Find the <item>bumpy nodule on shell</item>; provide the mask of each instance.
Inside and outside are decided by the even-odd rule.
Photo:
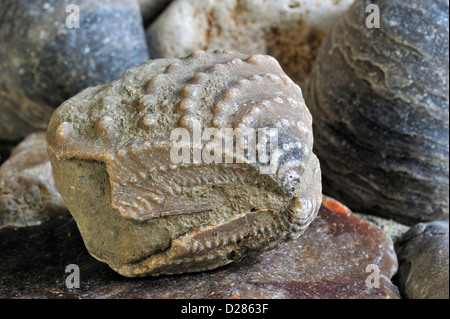
[[[334,26],[321,49],[304,94],[314,119],[315,148],[323,169],[324,192],[345,203],[354,210],[370,212],[410,224],[420,221],[448,218],[449,206],[449,32],[448,21],[449,1],[394,1],[357,1]],[[376,21],[365,12],[368,4],[375,4],[379,7],[380,28],[368,28]]]
[[[89,251],[94,257],[109,264],[113,269],[125,276],[159,275],[207,270],[227,264],[247,253],[268,249],[289,238],[299,236],[315,217],[321,202],[321,175],[318,161],[313,152],[312,118],[304,102],[300,88],[287,77],[274,58],[263,55],[249,56],[227,51],[204,52],[196,51],[187,58],[152,60],[129,70],[119,79],[106,85],[87,89],[65,102],[55,112],[48,127],[47,144],[57,187],[74,217]],[[251,161],[248,153],[231,152],[231,159],[220,149],[221,161],[194,160],[194,154],[203,154],[209,138],[196,143],[194,135],[212,128],[222,133],[227,129],[260,129],[265,128],[277,134],[276,145],[270,144],[270,163],[263,161]],[[187,143],[190,160],[176,163],[171,156],[171,149],[181,141],[170,138],[173,131],[183,127],[194,143]]]

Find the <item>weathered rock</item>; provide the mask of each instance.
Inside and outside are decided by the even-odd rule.
[[[169,5],[172,0],[138,0],[141,12],[143,19],[144,25],[148,25],[151,22]]]
[[[353,210],[389,218],[410,225],[420,222],[448,218],[449,208],[449,1],[427,2],[416,0],[406,2],[401,0],[381,1],[357,1],[337,22],[327,36],[306,85],[305,97],[314,119],[315,147],[323,169],[324,192],[346,204]],[[367,28],[366,23],[366,7],[369,3],[378,5],[380,12],[380,28]]]
[[[0,228],[8,226],[20,227],[38,225],[52,216],[66,210],[65,205],[62,198],[55,187],[50,164],[48,157],[45,138],[46,132],[35,133],[30,135],[14,149],[10,157],[0,168]]]
[[[411,227],[397,222],[391,219],[387,219],[367,214],[355,212],[355,215],[373,224],[382,230],[391,237],[391,238],[395,244]]]
[[[398,266],[391,239],[380,230],[342,208],[336,203],[331,206],[328,199],[328,205],[338,210],[334,211],[322,206],[317,218],[301,237],[284,244],[280,248],[255,256],[249,256],[240,261],[212,271],[174,276],[151,277],[136,279],[120,277],[105,265],[94,260],[86,251],[75,223],[69,215],[63,215],[40,226],[16,230],[0,229],[0,298],[200,298],[205,299],[300,298],[399,298],[398,288],[391,283],[390,279]],[[64,271],[69,264],[78,264],[80,272],[80,288],[66,289],[66,277],[71,274]],[[373,271],[366,272],[366,268],[370,263],[380,268],[380,287],[367,288],[366,282]]]
[[[325,34],[336,18],[349,7],[353,0],[343,0],[339,1],[329,0],[314,1],[302,0],[273,0],[269,1],[251,0],[227,0],[217,1],[207,0],[201,1],[175,0],[171,4],[147,30],[150,55],[154,57],[171,58],[185,56],[196,50],[230,49],[249,54],[259,53],[274,56],[280,63],[285,71],[300,86],[309,72]]]
[[[149,58],[139,7],[136,1],[120,0],[102,0],[98,1],[78,0],[3,0],[0,9],[0,112],[2,116],[0,123],[0,139],[12,141],[22,138],[32,131],[45,130],[52,113],[57,106],[86,87],[107,83],[118,77],[127,69],[141,63]],[[73,16],[77,12],[68,4],[77,5],[79,9],[79,29],[74,23]],[[70,29],[71,24],[76,27]]]
[[[289,79],[273,57],[260,55],[249,56],[234,52],[218,51],[211,53],[197,51],[187,58],[152,60],[128,71],[119,79],[103,86],[86,89],[63,104],[56,110],[49,124],[47,139],[56,185],[78,225],[88,249],[93,256],[108,263],[113,269],[126,276],[159,275],[206,270],[227,264],[249,252],[272,248],[283,240],[300,235],[317,214],[321,199],[320,166],[312,150],[311,116],[304,103],[300,88]],[[235,145],[232,150],[223,149],[221,144],[230,129],[239,130],[244,134],[235,137]],[[257,142],[264,147],[263,152],[257,150],[254,135],[255,157],[248,156],[252,150],[250,133],[258,130]],[[222,142],[213,151],[215,157],[211,159],[211,134]],[[270,162],[263,161],[262,157],[270,149]],[[270,135],[260,132],[262,128],[272,129]],[[242,143],[247,133],[248,143]]]
[[[449,226],[448,221],[436,221],[427,223],[420,223],[412,227],[401,239],[396,245],[396,249],[399,261],[399,267],[398,278],[400,291],[404,297],[414,299],[449,299]]]

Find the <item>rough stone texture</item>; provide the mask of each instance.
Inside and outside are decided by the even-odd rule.
[[[215,270],[201,273],[133,279],[120,276],[103,264],[92,258],[85,249],[75,223],[69,214],[63,215],[40,226],[20,229],[16,231],[8,229],[0,230],[0,298],[205,298],[209,299],[292,298],[399,298],[398,288],[389,281],[398,266],[391,239],[382,231],[336,205],[337,212],[322,206],[316,219],[301,237],[284,244],[280,248],[256,256],[249,256],[240,261]],[[65,285],[66,276],[65,269],[68,264],[78,264],[80,271],[80,289],[67,289]],[[369,263],[380,267],[380,288],[367,288],[365,283],[368,275],[365,268]]]
[[[315,146],[323,171],[324,192],[346,204],[353,210],[377,215],[410,225],[423,221],[448,218],[449,208],[449,22],[449,1],[434,1],[430,3],[418,0],[410,1],[395,0],[391,1],[357,1],[336,23],[324,42],[310,76],[304,94],[314,119]],[[370,2],[380,7],[380,28],[367,28],[365,8]]]
[[[204,52],[198,50],[185,59],[156,59],[129,70],[120,78],[107,85],[86,89],[63,104],[55,111],[49,124],[47,142],[57,187],[78,224],[89,252],[123,275],[134,276],[169,274],[210,269],[232,262],[248,252],[272,248],[283,240],[300,235],[317,214],[321,199],[320,165],[312,151],[311,117],[302,97],[300,88],[287,77],[276,60],[270,56],[256,55],[249,56],[229,51]],[[189,141],[204,130],[214,128],[218,130],[270,128],[278,132],[277,142],[270,138],[270,167],[261,160],[262,152],[256,151],[258,160],[248,157],[246,146],[235,138],[235,151],[213,150],[220,157],[210,162],[204,154],[210,154],[210,136],[203,136],[201,141]],[[172,149],[180,144],[187,146],[187,161],[178,162],[173,158]],[[189,140],[178,141],[179,135],[171,137],[175,128],[184,130]],[[260,137],[266,150],[268,135]]]
[[[395,244],[411,227],[397,222],[391,219],[387,219],[379,217],[372,215],[355,212],[355,215],[373,224],[381,229],[390,236]]]
[[[259,53],[272,55],[279,61],[285,71],[297,84],[301,85],[309,72],[325,34],[337,17],[349,7],[353,0],[343,0],[339,1],[331,0],[312,1],[306,0],[273,0],[269,1],[251,0],[223,0],[219,1],[209,0],[194,1],[186,0],[175,0],[169,6],[147,30],[150,55],[154,57],[170,58],[186,56],[195,50],[200,50],[230,49],[249,54]]]
[[[149,58],[139,7],[136,1],[120,0],[102,0],[98,1],[78,0],[3,0],[0,9],[0,112],[2,116],[0,123],[0,139],[10,141],[20,140],[30,132],[45,129],[52,113],[57,106],[86,87],[107,83],[118,77],[127,69],[141,63]],[[78,5],[80,10],[80,28],[67,28],[66,21],[72,12],[65,12],[68,4]]]
[[[414,299],[449,299],[449,226],[448,222],[440,221],[426,223],[420,223],[412,227],[401,239],[396,245],[399,263],[398,279],[400,291],[404,297]]]
[[[148,25],[150,23],[169,5],[172,0],[138,0],[141,12],[143,19],[144,25]]]
[[[14,149],[10,158],[0,166],[0,228],[8,226],[20,227],[37,225],[48,219],[52,216],[61,212],[67,210],[62,198],[55,187],[50,162],[48,158],[45,138],[46,132],[38,132],[30,135]]]

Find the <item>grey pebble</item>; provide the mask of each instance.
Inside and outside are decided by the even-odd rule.
[[[448,221],[435,221],[427,223],[420,223],[412,227],[398,242],[396,246],[396,251],[398,256],[399,266],[398,276],[399,288],[404,297],[414,299],[449,299],[449,225]]]
[[[51,114],[56,107],[85,88],[110,82],[120,76],[124,71],[149,59],[144,31],[138,3],[134,1],[122,0],[101,0],[97,1],[77,0],[38,0],[34,1],[16,0],[2,0],[0,11],[0,112],[2,116],[0,123],[0,140],[13,141],[21,139],[30,132],[38,130],[45,130]],[[76,5],[79,10],[79,20],[75,19],[77,12],[76,7],[66,7],[70,4]]]

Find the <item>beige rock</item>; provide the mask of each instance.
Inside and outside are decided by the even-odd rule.
[[[309,72],[325,34],[336,19],[349,7],[353,0],[273,0],[269,1],[253,0],[223,0],[219,1],[207,0],[194,1],[188,0],[176,0],[169,6],[147,30],[147,36],[151,58],[163,57],[167,58],[185,56],[198,49],[210,51],[217,49],[230,49],[249,54],[259,53],[272,55],[279,61],[285,71],[296,83],[301,85]]]
[[[284,240],[301,235],[317,214],[321,201],[320,166],[312,150],[312,119],[302,97],[301,89],[288,78],[274,57],[259,55],[247,55],[226,51],[208,53],[197,51],[187,58],[150,60],[138,67],[130,69],[120,78],[107,85],[86,89],[61,105],[53,115],[48,128],[47,142],[57,187],[76,221],[88,250],[96,258],[109,264],[114,270],[126,276],[141,276],[200,271],[225,265],[248,253],[273,248]],[[172,150],[179,142],[171,137],[175,129],[182,129],[194,140],[196,130],[250,129],[269,128],[276,130],[278,137],[270,155],[270,170],[261,158],[262,152],[257,152],[257,162],[241,153],[237,137],[235,152],[214,151],[220,158],[211,162],[204,154],[210,154],[210,137],[203,136],[203,141],[183,144],[188,146],[188,161],[174,161]],[[267,147],[266,141],[260,133],[257,140]],[[194,159],[201,152],[201,159]]]
[[[449,3],[445,1],[428,3],[420,0],[373,0],[373,4],[380,9],[380,28],[368,28],[362,19],[366,14],[366,8],[357,1],[333,26],[322,45],[315,64],[304,88],[304,95],[314,119],[314,147],[320,159],[323,170],[324,192],[349,206],[353,210],[389,219],[407,225],[436,220],[448,220],[450,207],[449,162],[449,27],[447,21]]]
[[[127,69],[149,59],[144,30],[137,0],[37,0],[29,1],[1,0],[0,12],[0,140],[17,142],[32,132],[45,131],[52,113],[60,104],[85,88],[110,82],[120,76]],[[79,10],[79,19],[75,18]]]
[[[62,198],[55,187],[49,159],[48,160],[45,138],[45,132],[38,132],[30,135],[14,149],[10,157],[0,168],[0,228],[8,226],[13,226],[20,227],[37,225],[51,217],[51,215],[62,211],[66,209]]]

